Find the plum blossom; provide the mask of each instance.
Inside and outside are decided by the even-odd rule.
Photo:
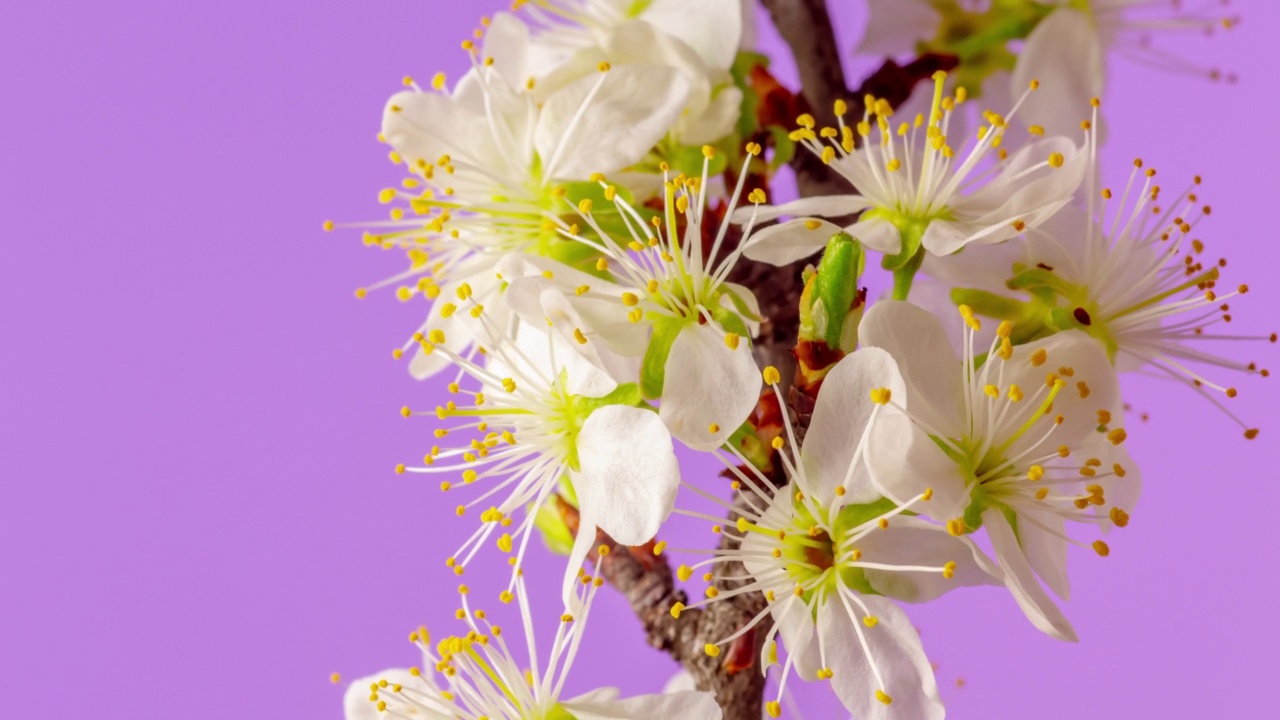
[[[647,219],[601,176],[604,195],[623,222],[609,229],[598,221],[594,204],[588,199],[577,206],[583,226],[561,222],[561,235],[598,253],[597,271],[608,276],[578,283],[560,270],[542,273],[562,286],[563,301],[589,322],[571,329],[579,345],[597,344],[617,354],[641,356],[639,385],[646,399],[661,399],[659,414],[675,437],[696,450],[710,450],[722,444],[745,420],[754,407],[761,388],[760,373],[748,347],[759,319],[757,301],[749,290],[726,279],[751,241],[751,222],[735,246],[730,238],[731,223],[716,220],[706,198],[708,168],[717,151],[705,146],[702,178],[679,176],[665,180],[663,213]],[[745,171],[726,204],[725,215],[733,211],[744,191]],[[764,199],[761,191],[752,191],[748,196],[756,205]],[[758,144],[749,148],[748,159],[759,152]],[[513,292],[522,282],[512,277]]]
[[[775,699],[765,706],[770,717],[779,717],[782,698],[793,670],[805,680],[828,680],[845,706],[857,718],[942,718],[943,711],[930,665],[908,616],[889,598],[907,602],[926,602],[957,586],[988,583],[991,579],[978,565],[973,546],[939,527],[908,515],[928,506],[934,493],[927,488],[902,502],[886,499],[864,462],[873,428],[888,409],[889,399],[907,392],[893,360],[885,351],[870,347],[842,359],[825,378],[803,446],[797,450],[794,430],[787,420],[784,434],[773,441],[790,481],[778,490],[730,444],[731,457],[721,455],[743,500],[731,508],[740,515],[735,525],[722,530],[739,541],[736,547],[711,550],[709,559],[677,569],[682,580],[705,568],[708,582],[729,574],[736,583],[708,588],[705,599],[672,608],[672,615],[748,593],[764,594],[766,609],[732,635],[711,641],[704,649],[713,656],[769,614],[776,623],[763,642],[762,673],[775,663],[779,642],[787,651]],[[779,396],[777,369],[769,367],[763,375]],[[748,575],[724,566],[739,563]]]
[[[407,77],[410,89],[392,96],[385,109],[381,137],[392,147],[391,160],[409,171],[400,187],[381,190],[379,201],[394,205],[388,220],[372,224],[365,236],[366,245],[405,250],[411,263],[405,271],[356,292],[360,298],[370,289],[394,285],[402,302],[421,296],[432,302],[432,310],[418,333],[440,322],[437,296],[449,296],[464,282],[495,314],[502,311],[501,287],[492,273],[500,257],[514,251],[582,263],[582,247],[559,239],[551,216],[572,210],[565,200],[566,191],[598,170],[612,172],[637,163],[668,131],[684,108],[690,86],[674,68],[633,66],[614,69],[602,62],[588,74],[537,100],[525,89],[525,51],[505,44],[509,27],[520,22],[505,14],[491,25],[484,49],[503,48],[479,59],[480,49],[467,42],[475,66],[449,91],[441,74],[425,92]],[[414,351],[409,370],[418,379],[437,373],[445,363],[416,351],[411,338],[395,354]]]
[[[558,626],[546,659],[538,656],[533,617],[523,578],[516,581],[513,593],[505,590],[500,598],[505,604],[514,600],[519,608],[528,660],[518,659],[507,642],[503,627],[493,624],[487,612],[473,605],[470,588],[460,586],[461,606],[456,615],[468,627],[464,635],[446,637],[433,647],[427,628],[420,628],[409,635],[423,656],[423,666],[389,670],[357,680],[349,686],[344,701],[346,720],[377,720],[390,716],[429,720],[649,720],[662,717],[695,720],[719,720],[723,715],[712,694],[687,689],[620,699],[616,688],[600,688],[572,698],[563,698],[565,683],[578,653],[595,594],[603,581],[584,574],[576,584],[569,610],[558,618]]]
[[[641,544],[652,538],[673,507],[680,475],[669,432],[655,412],[638,406],[641,396],[635,383],[616,383],[597,352],[589,354],[572,347],[554,326],[518,325],[513,331],[494,325],[463,284],[456,295],[463,307],[451,302],[442,304],[443,317],[466,314],[473,342],[484,347],[486,362],[449,350],[447,337],[438,329],[429,330],[422,343],[426,354],[441,353],[458,371],[459,379],[449,385],[449,391],[460,399],[421,413],[405,406],[404,415],[433,414],[441,423],[434,432],[437,442],[424,457],[422,465],[397,465],[396,472],[448,476],[440,485],[446,493],[481,483],[490,487],[456,509],[459,517],[479,506],[488,506],[480,515],[481,525],[447,562],[459,576],[483,545],[496,535],[496,547],[512,556],[513,571],[519,572],[535,520],[531,512],[516,524],[515,516],[526,507],[541,507],[565,476],[572,481],[579,506],[582,527],[565,577],[566,592],[599,527],[624,544]],[[582,324],[569,307],[554,313],[558,321],[573,326]]]
[[[1066,532],[1067,521],[1097,528],[1126,526],[1140,490],[1140,477],[1123,446],[1127,434],[1113,413],[1118,397],[1115,373],[1100,345],[1086,334],[1072,330],[1016,347],[1010,341],[1011,324],[1002,323],[984,356],[974,347],[973,335],[982,325],[966,305],[960,309],[968,330],[963,357],[957,358],[939,319],[916,306],[898,301],[881,301],[867,312],[859,332],[863,346],[883,349],[897,361],[907,391],[902,402],[890,400],[897,413],[886,413],[872,430],[867,459],[873,477],[884,485],[889,498],[920,494],[927,483],[934,497],[924,510],[958,537],[985,527],[1006,584],[1029,619],[1041,630],[1063,640],[1077,639],[1069,621],[1040,585],[1041,580],[1064,599],[1069,593],[1065,564],[1067,544],[1080,544]],[[1099,538],[1090,547],[1105,558],[1110,547]]]
[[[817,251],[838,228],[822,218],[861,214],[858,221],[844,229],[867,247],[886,254],[885,268],[914,273],[924,253],[947,256],[971,244],[997,244],[1041,223],[1069,202],[1083,177],[1086,156],[1074,142],[1064,137],[1041,137],[1010,154],[1004,147],[1011,118],[1037,86],[1034,82],[1007,116],[984,112],[985,122],[964,152],[953,149],[956,139],[949,135],[953,113],[966,96],[962,88],[951,96],[944,96],[945,72],[936,73],[930,112],[892,127],[893,109],[883,99],[869,102],[862,120],[852,127],[844,122],[845,105],[837,103],[838,128],[817,129],[811,116],[802,116],[793,137],[852,183],[857,190],[847,195],[805,198],[761,211],[760,219],[791,215],[794,219],[761,231],[746,254],[753,258],[783,265]],[[1035,127],[1032,135],[1044,133]]]

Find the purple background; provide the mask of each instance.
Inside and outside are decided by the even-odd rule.
[[[431,424],[398,417],[401,404],[432,405],[439,385],[415,385],[389,353],[424,310],[381,294],[357,304],[350,291],[399,268],[399,260],[361,247],[355,232],[321,233],[321,220],[377,218],[375,192],[400,178],[374,139],[383,103],[407,72],[423,79],[439,68],[458,76],[466,61],[456,42],[500,2],[55,2],[8,2],[0,12],[0,202],[5,252],[0,269],[0,663],[5,717],[338,718],[341,692],[327,680],[336,669],[347,678],[416,660],[403,637],[419,622],[450,631],[455,579],[440,565],[462,528],[431,483],[391,474],[394,463],[421,455]],[[1132,402],[1152,419],[1131,429],[1131,449],[1145,471],[1147,493],[1131,527],[1113,537],[1111,558],[1073,555],[1076,598],[1068,609],[1084,641],[1062,645],[1036,633],[999,589],[956,594],[915,614],[955,718],[1260,717],[1273,705],[1277,569],[1272,528],[1277,501],[1276,381],[1243,380],[1234,408],[1264,429],[1252,444],[1210,405],[1167,383],[1132,383]],[[1107,95],[1113,168],[1142,153],[1172,189],[1198,171],[1216,212],[1199,234],[1231,259],[1228,284],[1250,280],[1255,292],[1236,304],[1239,330],[1277,330],[1278,291],[1261,270],[1280,261],[1273,216],[1280,183],[1280,107],[1274,93],[1276,4],[1241,2],[1245,23],[1227,38],[1185,45],[1242,76],[1233,88],[1117,62]],[[642,644],[638,627],[617,597],[605,591],[570,689],[617,683],[627,692],[654,691],[675,667]],[[554,611],[556,561],[539,551],[533,563],[543,618]],[[839,25],[846,48],[861,34],[861,3],[849,3]],[[819,686],[810,718],[834,717],[829,691]],[[1276,366],[1275,345],[1239,345],[1240,351]]]

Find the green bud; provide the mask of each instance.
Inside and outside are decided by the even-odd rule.
[[[853,346],[845,347],[841,344],[847,334],[846,322],[858,301],[858,284],[865,265],[865,255],[860,243],[850,235],[842,232],[831,236],[811,284],[806,283],[808,291],[802,297],[801,313],[809,322],[801,322],[801,340],[821,340],[834,349],[853,350]],[[853,331],[856,339],[856,324]]]

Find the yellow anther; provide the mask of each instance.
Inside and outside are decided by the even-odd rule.
[[[816,126],[816,122],[813,116],[809,113],[805,113],[796,118],[796,124],[800,126],[811,130]]]
[[[879,621],[877,617],[869,615],[865,617],[864,616],[863,621],[864,625],[869,628],[873,628],[877,626]]]
[[[997,386],[990,384],[986,384],[984,387],[984,393],[989,397],[994,399],[999,397],[1000,393],[999,389]]]
[[[1110,514],[1110,518],[1115,526],[1122,528],[1127,526],[1129,522],[1129,517],[1128,513],[1119,507],[1112,507]]]
[[[669,612],[674,619],[679,619],[681,613],[686,607],[683,603],[677,602],[672,605]]]
[[[780,702],[775,700],[766,702],[766,711],[770,718],[779,718],[781,714],[781,707]]]
[[[775,385],[780,383],[781,377],[779,370],[775,366],[769,365],[764,370],[762,374],[764,382],[768,385]]]
[[[1036,491],[1035,496],[1037,500],[1044,500],[1048,496],[1049,490],[1047,487],[1041,487]]]
[[[688,580],[692,575],[692,568],[686,565],[682,564],[677,567],[677,576],[682,582]]]
[[[732,332],[726,334],[724,340],[725,344],[730,350],[735,350],[739,347],[740,341],[740,336]]]
[[[873,388],[870,392],[870,398],[872,402],[878,405],[886,405],[892,400],[892,392],[889,388],[883,387]]]
[[[721,429],[719,424],[715,423],[711,423],[708,427],[708,431],[712,434],[718,433]]]
[[[781,450],[785,445],[785,441],[783,437],[777,435],[771,442],[771,447],[776,450]]]
[[[1118,445],[1124,442],[1127,437],[1126,431],[1122,428],[1118,428],[1110,431],[1107,435],[1107,439],[1113,444]]]
[[[1092,543],[1092,547],[1097,554],[1102,557],[1107,557],[1110,553],[1109,546],[1101,540],[1097,540]]]
[[[577,205],[579,212],[584,215],[591,213],[593,205],[591,198],[583,198]]]
[[[330,683],[336,684],[341,681],[341,677],[339,673],[335,672],[330,675]]]
[[[1044,477],[1045,473],[1043,466],[1037,465],[1032,465],[1029,469],[1027,475],[1029,481],[1034,482],[1038,482]]]
[[[354,296],[358,299],[364,299],[367,295],[367,290],[364,288],[357,288],[354,292]]]
[[[573,334],[575,340],[580,344],[587,344],[587,339],[580,328],[575,328]]]
[[[1062,167],[1065,162],[1065,158],[1063,154],[1059,152],[1053,152],[1048,159],[1048,163],[1051,167],[1058,168]]]
[[[395,467],[395,472],[398,474],[405,474],[406,469],[404,464],[397,464]]]
[[[890,705],[893,701],[891,696],[890,696],[882,690],[876,689],[875,696],[878,701],[886,705]]]
[[[957,566],[956,562],[950,561],[946,563],[945,562],[942,573],[945,579],[950,579],[954,577]]]
[[[611,65],[606,61],[601,61],[597,67],[599,72],[607,72],[611,69]]]
[[[947,521],[946,526],[949,534],[956,537],[963,536],[967,528],[965,521],[961,518],[955,518]]]
[[[1044,348],[1039,348],[1030,356],[1030,361],[1033,366],[1038,367],[1044,364],[1047,360],[1047,352]]]
[[[1015,402],[1019,402],[1024,398],[1024,394],[1018,385],[1014,384],[1009,387],[1007,395],[1010,401]]]
[[[654,545],[653,550],[653,554],[656,556],[660,556],[666,547],[668,543],[665,541],[659,541]]]
[[[716,645],[708,643],[709,644],[704,645],[704,650],[707,655],[711,657],[715,657],[719,656],[721,652],[720,648]]]

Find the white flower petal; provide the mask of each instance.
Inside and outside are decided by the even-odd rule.
[[[543,106],[534,134],[537,151],[546,167],[548,178],[585,179],[593,173],[611,173],[636,163],[668,132],[685,106],[689,90],[689,82],[673,67],[629,65],[614,68],[606,73],[599,91],[584,105],[600,78],[590,75],[568,85],[551,96]]]
[[[375,702],[370,701],[370,685],[384,680],[389,684],[396,684],[409,688],[422,688],[424,683],[429,682],[423,674],[415,676],[407,669],[394,668],[357,679],[348,685],[343,698],[344,720],[384,720],[388,714],[379,711]],[[424,720],[449,720],[447,715],[431,713],[418,715]]]
[[[1054,428],[1047,441],[1050,448],[1065,445],[1074,452],[1079,452],[1082,445],[1101,436],[1097,432],[1099,411],[1115,408],[1119,391],[1116,373],[1100,344],[1083,332],[1072,330],[1024,345],[1014,346],[1010,359],[1006,361],[996,356],[990,361],[1002,367],[1000,393],[1006,393],[1011,384],[1017,384],[1027,397],[1022,403],[1028,403],[1036,391],[1046,387],[1047,373],[1060,373],[1065,385],[1053,400],[1053,420],[1060,416],[1063,421]],[[1049,419],[1040,421],[1035,428],[1023,434],[1008,450],[1011,456],[1016,456],[1042,440]],[[1011,437],[1027,418],[1034,407],[1028,405],[1022,413],[1011,413],[993,434],[998,438]],[[975,408],[978,423],[986,425],[987,403],[978,403]],[[1045,351],[1045,360],[1039,367],[1033,363],[1036,352]]]
[[[784,216],[797,216],[840,217],[858,212],[869,207],[870,203],[859,195],[844,195],[818,196],[803,198],[779,205],[764,205],[757,207],[739,207],[732,216],[732,222],[742,224],[752,217],[753,213],[758,223]]]
[[[906,389],[896,363],[889,353],[879,348],[863,348],[841,359],[830,371],[825,378],[814,409],[801,453],[808,485],[804,490],[825,502],[834,498],[836,488],[843,485],[847,491],[843,502],[850,504],[873,502],[883,494],[871,481],[863,461],[850,472],[857,448],[863,443],[869,420],[876,406],[869,395],[874,388],[888,388],[893,396],[900,399],[904,397]]]
[[[696,3],[685,0],[653,0],[639,17],[664,32],[683,41],[696,51],[710,69],[726,71],[731,67],[738,51],[743,29],[743,9],[739,0],[700,0]]]
[[[964,471],[921,429],[913,424],[910,419],[898,412],[886,412],[875,422],[867,450],[867,465],[875,485],[897,501],[905,502],[931,489],[933,494],[931,500],[915,505],[914,509],[939,521],[947,521],[961,516],[970,501]]]
[[[750,237],[744,255],[753,260],[769,263],[776,266],[784,266],[810,256],[822,250],[833,235],[844,231],[840,227],[825,220],[814,218],[798,218],[779,223],[754,232]]]
[[[1060,514],[1049,512],[1035,512],[1029,508],[1019,506],[1018,513],[1019,523],[1017,535],[1029,566],[1051,591],[1064,600],[1069,600],[1070,586],[1066,568],[1068,544],[1064,538],[1066,533],[1066,521]]]
[[[899,402],[932,430],[947,437],[961,437],[966,433],[961,363],[951,347],[947,334],[938,319],[919,307],[900,301],[882,301],[874,304],[864,317],[859,329],[860,342],[863,347],[879,347],[889,352],[897,363],[907,387],[907,396]]]
[[[847,231],[867,248],[889,255],[895,255],[901,251],[901,236],[897,228],[891,223],[880,218],[867,218],[859,221],[848,227]]]
[[[1103,49],[1093,22],[1082,13],[1074,9],[1063,7],[1053,12],[1036,26],[1025,42],[1011,78],[1011,87],[1015,97],[1021,94],[1033,79],[1041,81],[1041,89],[1032,94],[1017,116],[1023,123],[1043,125],[1047,133],[1074,135],[1079,132],[1079,122],[1089,116],[1091,98],[1101,95],[1104,81]]]
[[[890,520],[889,527],[869,533],[857,544],[866,562],[911,566],[942,567],[949,562],[956,562],[954,577],[946,578],[939,572],[910,572],[867,569],[864,574],[872,587],[885,596],[904,602],[921,603],[935,599],[955,588],[980,585],[1000,584],[999,580],[983,570],[972,544],[951,535],[939,526],[909,516],[899,516]]]
[[[1041,631],[1058,639],[1075,642],[1078,638],[1071,624],[1041,586],[1027,560],[1010,524],[999,509],[991,508],[982,513],[983,521],[998,561],[1005,574],[1005,583],[1028,618]]]
[[[493,59],[492,67],[502,78],[509,87],[515,88],[522,87],[532,75],[529,59],[530,32],[528,26],[516,16],[506,12],[499,12],[494,14],[485,31],[483,43],[483,57]]]
[[[722,330],[710,323],[700,325],[695,323],[682,330],[673,343],[665,368],[665,379],[660,408],[660,416],[674,436],[693,449],[708,451],[720,446],[748,417],[757,404],[763,381],[747,343],[742,341],[736,349],[727,348]]]
[[[562,706],[578,720],[652,720],[656,719],[721,720],[722,712],[712,693],[691,691],[635,696],[627,699],[604,702],[576,699],[563,702]]]
[[[831,685],[847,710],[860,720],[889,720],[898,718],[916,720],[941,720],[945,714],[931,666],[917,633],[906,614],[890,600],[862,595],[861,600],[877,621],[872,628],[863,623],[861,609],[850,599],[848,607],[837,598],[830,598],[818,609],[818,631],[824,639],[828,665],[834,674]],[[893,699],[891,704],[882,703],[875,695],[878,689]],[[859,631],[865,639],[872,660],[859,640]],[[858,613],[857,620],[850,616],[849,606]],[[872,669],[873,660],[883,687]]]
[[[644,409],[619,405],[608,405],[591,412],[576,439],[580,471],[573,476],[582,514],[620,543],[626,545],[640,545],[652,539],[673,508],[680,480],[680,470],[668,431],[656,414]]]

